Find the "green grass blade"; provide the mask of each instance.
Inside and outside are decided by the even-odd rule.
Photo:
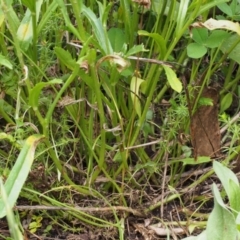
[[[8,224],[10,231],[10,232],[12,239],[17,240],[23,240],[23,236],[20,231],[16,222],[16,220],[12,210],[8,202],[8,197],[5,190],[1,177],[0,180],[0,189],[2,198],[5,205],[7,218]]]
[[[16,162],[7,179],[4,186],[8,197],[8,202],[11,209],[14,205],[26,180],[32,164],[33,162],[35,150],[36,147],[39,142],[43,137],[42,135],[33,135],[29,137],[28,137],[18,157]],[[6,209],[5,204],[2,197],[0,199],[0,218],[6,216]]]
[[[187,13],[189,0],[183,0],[180,2],[179,9],[179,10],[177,18],[176,35],[179,35],[181,32],[185,22],[186,16]]]

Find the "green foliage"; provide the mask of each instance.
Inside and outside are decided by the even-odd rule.
[[[212,99],[208,98],[201,97],[198,102],[198,107],[203,106],[213,106],[213,102]]]
[[[239,182],[237,177],[231,170],[220,163],[214,160],[213,167],[214,170],[221,182],[229,200],[230,207],[225,204],[217,187],[215,182],[212,187],[212,191],[214,196],[214,207],[208,219],[207,226],[206,230],[196,237],[192,237],[184,238],[184,240],[196,240],[200,239],[204,240],[211,239],[217,239],[221,240],[228,239],[237,239],[240,233],[239,230],[238,221],[240,212],[238,211],[240,210],[238,202],[240,197],[240,189]]]
[[[60,79],[54,79],[48,82],[45,82],[37,83],[31,90],[29,94],[29,103],[28,101],[29,107],[30,105],[33,109],[37,109],[39,104],[39,97],[41,92],[43,88],[51,85],[57,84],[61,84],[62,82],[62,80]]]
[[[42,226],[42,222],[41,224],[43,218],[40,216],[33,216],[32,219],[31,223],[29,225],[29,229],[31,233],[35,233],[38,229],[39,228]]]
[[[234,239],[236,238],[238,233],[235,224],[235,220],[232,213],[227,209],[222,200],[219,191],[216,186],[217,185],[213,185],[214,203],[214,208],[211,214],[210,214],[207,226],[207,239],[229,239]]]
[[[221,30],[214,30],[208,37],[208,30],[204,28],[194,28],[192,32],[192,39],[196,42],[194,43],[190,43],[187,47],[187,53],[189,57],[198,59],[202,57],[207,53],[207,49],[210,48],[210,49],[215,48],[222,46],[222,43],[226,40],[229,35],[230,34],[225,31]]]
[[[29,201],[49,205],[68,208],[70,215],[66,217],[60,210],[57,219],[68,218],[66,222],[78,221],[99,227],[112,227],[118,230],[119,239],[124,239],[125,213],[120,217],[113,206],[118,205],[126,208],[130,206],[129,191],[135,190],[145,192],[146,182],[158,187],[171,189],[178,188],[178,180],[186,165],[194,165],[211,162],[210,157],[199,156],[197,163],[191,150],[189,106],[193,112],[201,105],[213,105],[211,99],[201,98],[202,90],[215,81],[221,85],[221,93],[220,112],[222,116],[233,107],[239,85],[240,71],[237,63],[240,63],[238,26],[233,21],[239,19],[239,2],[222,0],[212,1],[167,0],[161,1],[153,0],[149,8],[137,2],[122,0],[117,2],[109,1],[67,1],[19,1],[10,1],[2,0],[0,10],[0,68],[1,73],[0,88],[0,152],[2,176],[8,178],[1,188],[1,195],[5,188],[9,209],[13,207],[19,196],[27,198]],[[221,200],[217,188],[213,188],[215,206],[204,234],[208,235],[212,226],[225,236],[221,228],[227,226],[228,233],[234,235],[236,231],[232,227],[233,220],[239,221],[237,199],[239,188],[235,178],[228,172],[229,183],[223,183],[233,211],[226,208]],[[109,207],[113,216],[110,221],[96,216],[92,213],[87,214],[72,207],[75,198],[80,199],[85,198],[98,200],[100,205]],[[44,173],[52,179],[53,185],[44,190],[33,185],[24,185],[32,166],[33,170],[37,169],[40,162],[44,167]],[[222,12],[221,19],[229,19],[226,29],[222,26],[211,29],[203,23],[211,18],[216,18],[215,13],[217,6]],[[229,148],[228,163],[232,160],[239,129],[235,124],[229,133],[234,141]],[[32,220],[29,230],[33,232],[41,228],[43,213]],[[5,206],[4,197],[0,197],[0,217],[8,216],[8,211]],[[216,227],[213,220],[224,215],[229,221],[223,219]],[[169,199],[180,198],[180,194],[170,193]],[[196,96],[195,82],[200,82],[198,96]],[[36,144],[41,138],[43,142],[35,153]],[[163,203],[159,202],[145,211],[152,210]],[[165,182],[164,173],[169,174],[169,182]],[[216,174],[222,167],[214,165]],[[204,182],[205,175],[197,181]],[[111,200],[107,199],[109,195],[115,195]],[[201,15],[204,20],[195,20]],[[180,141],[181,135],[187,138]],[[223,122],[229,125],[229,119]],[[141,176],[136,180],[135,175]],[[35,155],[37,160],[33,162]]]
[[[105,29],[102,21],[104,20],[96,17],[96,16],[92,10],[84,6],[82,6],[83,13],[87,18],[90,22],[93,29],[93,31],[97,41],[97,48],[101,49],[101,50],[104,55],[111,54],[113,53],[113,50],[109,39],[107,35],[106,29]]]
[[[7,201],[9,205],[10,208],[12,208],[17,200],[21,190],[25,182],[33,162],[35,150],[37,144],[42,138],[42,136],[30,136],[26,141],[21,151],[17,160],[8,177],[4,186],[6,193],[6,200],[2,199],[0,199],[0,218],[6,216],[7,210],[5,206],[5,202]]]
[[[240,38],[238,34],[233,34],[235,35],[230,35],[225,41],[221,47],[221,51],[226,54],[230,54],[228,56],[239,64],[240,62],[240,57],[239,53],[240,47]]]
[[[124,51],[123,48],[126,43],[125,42],[125,35],[123,30],[119,28],[112,28],[108,30],[108,36],[109,40],[111,43],[112,49],[113,47],[114,52],[122,52]]]
[[[7,68],[12,69],[13,67],[11,63],[5,56],[1,55],[0,56],[0,65],[7,67]]]
[[[233,0],[229,3],[231,4],[223,3],[222,3],[217,6],[221,11],[227,15],[227,17],[231,19],[232,20],[239,21],[240,19],[240,4],[238,0]]]
[[[13,213],[11,204],[9,204],[9,200],[8,198],[7,191],[4,186],[1,178],[0,179],[1,198],[1,202],[3,202],[6,213],[8,224],[10,229],[10,233],[13,240],[23,240],[23,236],[20,231],[18,227],[16,219]]]
[[[148,32],[143,30],[139,30],[138,33],[141,36],[147,36],[155,40],[155,41],[157,45],[158,51],[161,55],[163,57],[164,57],[167,51],[166,44],[165,40],[164,39],[160,34],[156,33],[148,33]]]
[[[220,113],[222,113],[230,107],[232,103],[233,99],[232,93],[227,93],[223,98],[221,101],[220,106]]]
[[[60,61],[71,70],[75,70],[74,69],[76,65],[76,62],[72,57],[70,53],[59,47],[57,47],[54,49],[57,56]]]
[[[175,73],[171,68],[167,66],[163,66],[164,69],[169,83],[172,89],[179,93],[182,91],[182,84],[181,82],[177,77]]]

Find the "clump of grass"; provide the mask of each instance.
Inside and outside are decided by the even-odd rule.
[[[203,32],[192,31],[193,24],[201,14],[203,22],[212,16],[212,11],[219,2],[180,1],[153,1],[149,6],[137,1],[99,2],[88,1],[84,3],[71,1],[67,4],[61,1],[23,1],[17,4],[3,1],[1,6],[2,14],[0,41],[1,54],[0,59],[2,78],[0,84],[1,93],[0,104],[1,139],[0,158],[9,160],[1,166],[2,175],[7,178],[11,173],[14,162],[24,145],[24,140],[35,134],[41,134],[43,140],[38,146],[29,180],[20,193],[20,201],[27,201],[33,205],[48,206],[57,212],[55,219],[40,206],[42,217],[55,224],[60,228],[71,231],[82,231],[68,223],[74,220],[84,223],[80,226],[90,228],[91,226],[117,229],[116,239],[124,239],[129,214],[145,217],[161,206],[161,215],[164,211],[164,204],[174,204],[178,202],[184,208],[189,202],[184,200],[188,189],[204,182],[214,172],[209,170],[195,182],[187,178],[182,180],[188,164],[196,165],[210,160],[201,157],[196,164],[193,158],[189,136],[190,117],[189,110],[189,100],[196,99],[192,112],[197,109],[201,92],[195,97],[194,82],[201,82],[201,89],[210,83],[213,77],[222,78],[226,77],[221,94],[221,112],[226,111],[231,105],[238,79],[237,59],[227,60],[227,56],[238,44],[236,39],[230,49],[225,49],[224,41],[213,47],[206,38],[202,43],[198,38]],[[192,45],[196,45],[204,51],[201,57],[197,56],[190,52]],[[232,160],[235,147],[232,141],[227,160]],[[220,69],[224,64],[237,73],[232,78],[226,68]],[[236,128],[233,132],[233,139],[237,139]],[[40,219],[36,230],[41,230]]]

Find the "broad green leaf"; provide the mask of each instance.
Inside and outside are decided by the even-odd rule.
[[[210,35],[207,40],[206,40],[204,45],[209,48],[216,48],[220,46],[224,41],[228,36],[229,38],[229,33],[223,30],[214,30]]]
[[[0,55],[0,65],[7,67],[8,69],[12,69],[13,67],[13,66],[9,60],[4,56],[1,54]]]
[[[205,1],[205,4],[202,4],[199,11],[197,15],[199,16],[203,13],[204,13],[208,10],[214,8],[212,7],[218,6],[222,3],[229,2],[229,0],[218,0],[214,1]]]
[[[22,4],[26,6],[28,8],[29,8],[30,11],[34,12],[35,11],[34,7],[35,9],[35,2],[38,2],[35,0],[21,0]]]
[[[24,16],[24,17],[19,27],[17,32],[17,36],[21,43],[21,47],[26,50],[31,42],[33,37],[33,33],[32,20],[31,11],[28,9]]]
[[[24,144],[22,149],[9,175],[4,185],[8,199],[9,207],[13,208],[15,203],[18,198],[22,188],[26,180],[32,165],[34,159],[34,155],[37,144],[43,139],[43,135],[33,135],[29,137],[28,137]],[[0,198],[0,218],[6,216],[6,208],[4,202],[2,198]]]
[[[239,202],[240,198],[240,189],[239,184],[237,184],[230,179],[229,182],[229,195],[230,207],[236,211],[235,213],[233,210],[233,214],[236,215],[240,212],[240,206]]]
[[[228,53],[228,57],[232,59],[238,63],[239,65],[240,63],[240,39],[239,35],[235,34],[233,35],[232,35],[226,39],[225,40],[221,46],[220,48],[223,53]]]
[[[192,39],[197,43],[201,45],[203,45],[207,39],[208,37],[208,30],[205,28],[194,28],[192,31]]]
[[[29,96],[29,105],[33,108],[38,108],[39,100],[39,96],[41,92],[44,87],[56,84],[61,84],[62,82],[62,80],[60,79],[54,79],[48,82],[41,82],[36,84],[31,90]]]
[[[82,8],[83,13],[87,18],[91,25],[92,26],[94,35],[95,35],[100,47],[104,54],[104,55],[108,55],[113,54],[113,50],[110,42],[106,31],[104,28],[102,23],[99,18],[97,18],[94,12],[89,8],[83,5]]]
[[[163,67],[165,71],[165,73],[167,77],[168,82],[173,90],[174,90],[179,93],[182,91],[182,85],[181,81],[177,78],[176,74],[171,68],[167,66],[163,66]]]
[[[229,3],[231,4],[229,5],[232,11],[232,13],[238,15],[239,13],[239,7],[238,9],[239,4],[239,0],[233,0]]]
[[[209,217],[207,224],[207,240],[225,240],[236,239],[237,235],[237,231],[234,217],[232,213],[225,207],[223,202],[222,200],[220,201],[221,197],[216,185],[217,184],[213,184],[214,204],[214,208]]]
[[[187,47],[187,53],[188,57],[196,59],[203,57],[207,52],[207,48],[204,46],[197,43],[190,43]]]
[[[225,95],[224,96],[220,103],[220,113],[222,113],[230,107],[232,103],[233,99],[232,93],[230,92]]]
[[[156,33],[150,33],[144,30],[139,30],[138,33],[138,35],[143,36],[148,36],[152,38],[156,43],[161,54],[161,56],[165,56],[167,50],[166,46],[166,42],[165,40],[160,34]]]
[[[217,5],[217,6],[222,12],[231,17],[233,14],[232,10],[228,4],[224,3],[220,4]]]
[[[109,39],[111,43],[112,47],[114,51],[114,52],[118,53],[116,52],[121,52],[124,44],[125,42],[125,35],[122,29],[118,28],[111,28],[110,30],[109,28],[108,35]]]
[[[77,63],[76,62],[72,57],[71,54],[67,51],[60,47],[55,47],[55,49],[54,49],[57,56],[61,62],[71,70],[75,70],[74,69]]]
[[[214,197],[214,205],[215,203],[215,202],[224,209],[228,210],[227,209],[227,208],[224,202],[223,201],[223,200],[219,191],[215,183],[213,183],[212,189]]]
[[[236,184],[239,186],[239,182],[238,179],[234,173],[228,168],[224,166],[220,163],[218,161],[214,161],[213,164],[213,168],[215,172],[220,180],[229,198],[230,194],[230,190],[229,185],[230,180],[231,180]]]
[[[140,86],[144,81],[144,80],[134,76],[133,78],[132,76],[130,87],[131,93],[131,97],[133,104],[134,110],[135,108],[137,115],[138,113],[139,119],[141,116],[141,104],[139,98],[139,90]]]
[[[126,54],[125,57],[128,57],[140,52],[147,52],[150,50],[145,49],[143,44],[139,45],[136,45],[131,48]]]
[[[44,0],[37,0],[36,3],[36,12],[30,12],[32,11],[29,9],[28,8],[22,20],[17,32],[17,36],[21,43],[22,48],[26,50],[31,42],[33,37],[33,31],[32,18],[32,14],[36,14],[36,21],[38,22],[39,17],[41,8],[43,1]],[[33,10],[35,11],[35,9]]]
[[[231,19],[235,21],[239,21],[240,19],[240,13],[239,15],[240,11],[240,4],[239,0],[232,0],[230,3],[230,7],[232,11],[233,15],[232,14]]]
[[[210,162],[212,161],[210,157],[206,156],[202,156],[200,157],[196,158],[198,159],[192,158],[186,158],[179,160],[182,162],[183,162],[184,167],[186,165],[196,165],[204,163]]]

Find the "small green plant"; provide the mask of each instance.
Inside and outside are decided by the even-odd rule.
[[[223,188],[220,192],[216,184],[213,182],[212,189],[214,200],[214,207],[212,211],[209,216],[206,228],[199,236],[195,236],[184,238],[184,240],[206,240],[210,239],[223,240],[232,240],[239,239],[240,235],[240,207],[239,203],[240,195],[240,186],[239,181],[236,175],[228,168],[222,164],[214,160],[213,167],[216,174],[220,180]],[[226,200],[228,200],[228,204],[225,204]]]
[[[221,45],[230,34],[227,32],[223,30],[214,30],[209,36],[209,31],[205,28],[194,28],[192,31],[192,38],[194,41],[194,43],[190,43],[187,47],[187,53],[189,57],[196,59],[201,58],[207,53],[208,49],[212,49],[220,47]]]
[[[41,216],[37,216],[33,215],[30,223],[28,227],[30,232],[33,233],[35,233],[40,227],[41,229],[42,224],[42,222],[41,224],[43,218]]]

